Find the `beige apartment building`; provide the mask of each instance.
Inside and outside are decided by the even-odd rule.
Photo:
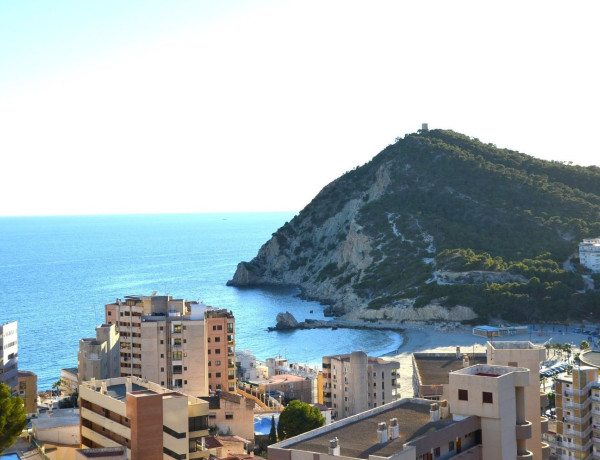
[[[527,396],[526,388],[530,385],[530,371],[526,368],[478,364],[453,371],[443,393],[449,399],[436,401],[414,398],[405,398],[340,420],[320,428],[269,446],[268,451],[268,460],[331,460],[337,456],[346,460],[426,460],[454,458],[464,460],[503,460],[548,459],[550,454],[549,447],[544,446],[539,457],[534,457],[532,452],[526,449],[526,441],[532,437],[532,423],[526,418]]]
[[[208,458],[208,452],[204,445],[204,440],[208,433],[208,420],[209,404],[204,400],[173,391],[150,382],[134,377],[120,377],[101,381],[92,380],[81,384],[79,389],[80,401],[81,440],[83,449],[126,446],[128,460],[159,460]]]
[[[38,414],[37,403],[37,376],[35,373],[28,371],[18,371],[18,394],[23,399],[27,414]]]
[[[82,338],[79,343],[78,362],[78,367],[77,371],[78,383],[89,380],[93,377],[97,379],[105,379],[117,377],[121,376],[119,335],[114,324],[102,324],[96,328],[96,338]]]
[[[396,361],[390,361],[380,358],[368,357],[363,351],[356,351],[349,354],[323,357],[322,363],[323,371],[323,403],[332,410],[332,418],[339,420],[391,402],[400,398],[399,370],[400,364]]]
[[[413,397],[435,400],[439,400],[443,396],[444,386],[448,384],[450,373],[463,368],[478,364],[487,364],[487,355],[484,353],[462,353],[458,346],[456,353],[412,353],[413,380]]]
[[[207,336],[208,370],[208,380],[209,390],[215,391],[219,390],[231,392],[236,392],[236,366],[235,343],[235,319],[232,312],[224,309],[208,309],[205,313]]]
[[[528,341],[489,341],[487,345],[487,363],[493,365],[518,367],[530,369],[529,384],[524,390],[526,394],[525,418],[532,422],[532,437],[526,441],[526,449],[533,453],[534,458],[542,458],[542,450],[548,448],[546,443],[542,443],[542,426],[547,427],[548,420],[540,415],[547,402],[546,396],[540,393],[540,364],[546,359],[547,351],[543,345],[535,345]]]
[[[170,296],[128,296],[104,307],[106,322],[116,324],[120,337],[120,375],[144,378],[171,389],[179,390],[187,394],[200,395],[208,395],[210,389],[230,389],[230,383],[235,391],[235,339],[234,318],[230,311],[224,315],[225,310],[216,310],[199,303],[187,302],[183,299],[174,299]]]
[[[251,399],[245,397],[241,395],[227,392],[221,392],[217,395],[201,398],[209,402],[209,425],[216,428],[216,433],[224,435],[234,433],[254,444],[254,414],[255,402]]]
[[[12,389],[16,394],[18,383],[18,348],[17,325],[17,321],[12,321],[0,325],[0,382],[4,383]]]
[[[539,374],[537,367],[532,373],[529,368],[480,364],[452,372],[449,377],[448,390],[446,394],[451,413],[455,416],[470,416],[475,415],[480,418],[481,432],[481,458],[493,460],[524,459],[547,459],[550,455],[550,446],[541,443],[541,434],[535,439],[532,426],[540,421],[539,408],[533,420],[527,418],[528,395],[527,390],[531,383],[530,378],[532,374]],[[528,449],[528,443],[538,448],[538,455]],[[539,384],[538,391],[534,398],[535,404],[539,404]],[[547,432],[547,421],[543,429]]]
[[[555,377],[556,413],[557,420],[556,427],[556,453],[558,459],[581,459],[600,458],[600,450],[594,448],[600,432],[597,428],[596,419],[600,420],[600,387],[597,380],[598,374],[598,369],[590,366],[574,366],[571,373],[561,373]]]

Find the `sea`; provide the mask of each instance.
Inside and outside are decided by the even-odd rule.
[[[13,217],[0,218],[0,323],[18,320],[19,369],[36,372],[39,390],[48,389],[60,378],[60,368],[76,367],[79,338],[95,337],[95,327],[104,322],[104,305],[129,295],[149,295],[154,292],[231,310],[236,317],[236,350],[251,350],[258,359],[281,356],[295,362],[319,365],[322,356],[361,350],[377,357],[398,348],[403,340],[395,331],[347,329],[319,329],[269,332],[267,328],[275,325],[278,312],[290,311],[300,322],[307,318],[323,319],[324,306],[316,302],[301,300],[298,289],[291,287],[255,288],[227,287],[226,282],[233,277],[238,262],[251,260],[275,231],[295,215],[290,212],[275,213],[242,213]]]

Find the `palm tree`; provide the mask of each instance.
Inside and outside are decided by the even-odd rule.
[[[545,391],[545,386],[547,382],[547,377],[543,376],[542,376],[540,380],[541,384],[542,382],[543,388],[544,393]]]

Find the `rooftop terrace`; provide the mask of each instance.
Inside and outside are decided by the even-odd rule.
[[[370,455],[388,457],[402,450],[405,443],[456,423],[451,419],[446,419],[430,422],[430,415],[431,402],[417,399],[404,399],[395,403],[388,404],[389,409],[380,410],[375,409],[332,424],[323,429],[315,430],[314,436],[296,442],[286,443],[279,443],[276,447],[320,453],[328,453],[331,439],[338,437],[341,456],[368,459]],[[379,423],[384,422],[389,423],[392,418],[397,418],[399,429],[399,436],[395,439],[382,443],[378,442],[377,433]]]

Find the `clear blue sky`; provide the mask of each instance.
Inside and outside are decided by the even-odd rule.
[[[328,182],[374,156],[397,136],[416,131],[424,121],[432,128],[446,128],[541,158],[568,161],[583,165],[600,164],[598,132],[600,100],[598,55],[600,5],[594,1],[565,2],[397,1],[360,2],[350,1],[111,1],[93,2],[57,1],[0,1],[0,164],[2,168],[0,215],[301,210]]]

